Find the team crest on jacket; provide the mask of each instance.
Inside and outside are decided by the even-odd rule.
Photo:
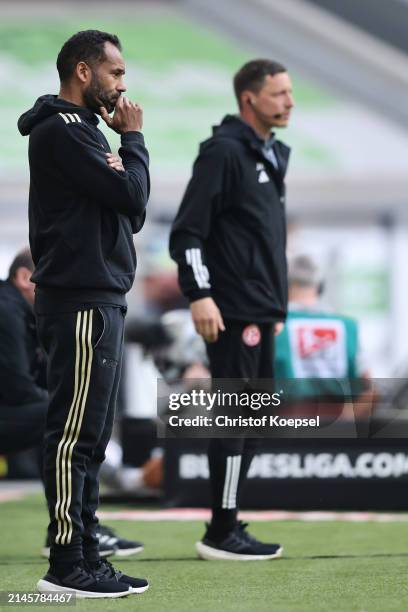
[[[261,333],[258,325],[250,324],[245,327],[242,333],[242,339],[245,345],[252,347],[258,345],[261,339]]]

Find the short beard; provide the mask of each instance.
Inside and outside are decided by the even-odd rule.
[[[100,107],[105,107],[108,113],[110,113],[115,109],[115,104],[108,96],[107,92],[103,90],[97,77],[93,72],[92,77],[90,84],[88,88],[84,93],[84,100],[87,108],[100,115]]]

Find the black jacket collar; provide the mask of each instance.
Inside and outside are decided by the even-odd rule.
[[[274,139],[274,151],[278,159],[280,171],[278,172],[274,166],[265,156],[263,151],[264,143],[263,139],[259,137],[252,127],[244,121],[239,116],[231,115],[226,115],[219,126],[213,127],[213,137],[226,137],[240,140],[257,153],[265,161],[272,172],[282,181],[287,169],[290,153],[290,148],[281,141]],[[275,137],[274,132],[271,137]]]
[[[18,129],[22,135],[28,135],[37,124],[51,116],[60,113],[76,113],[82,118],[91,123],[97,125],[99,121],[94,112],[85,107],[78,106],[55,95],[48,95],[48,94],[38,98],[33,107],[20,116],[18,123]]]

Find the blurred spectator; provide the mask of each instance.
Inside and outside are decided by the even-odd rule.
[[[44,363],[37,341],[35,322],[32,306],[34,302],[34,285],[30,280],[34,267],[29,249],[25,249],[16,255],[10,267],[7,280],[0,282],[0,453],[16,452],[41,445],[47,410],[47,392],[39,383],[45,384]]]
[[[167,381],[170,382],[175,379],[194,379],[209,378],[208,361],[206,353],[205,343],[202,338],[196,331],[195,327],[191,318],[190,311],[186,309],[177,309],[166,313],[161,318],[161,322],[165,331],[170,339],[170,344],[161,354],[156,356],[156,361],[160,364],[160,368]]]
[[[315,413],[318,408],[320,414],[324,405],[324,415],[339,415],[347,419],[368,417],[371,413],[375,394],[372,384],[369,371],[362,366],[358,337],[358,324],[354,319],[333,312],[321,304],[320,297],[323,291],[323,283],[317,266],[311,258],[305,255],[297,255],[289,261],[288,279],[289,287],[289,308],[287,321],[284,330],[276,339],[276,379],[296,379],[290,391],[290,409],[297,414]],[[345,402],[343,393],[353,395],[354,402]]]

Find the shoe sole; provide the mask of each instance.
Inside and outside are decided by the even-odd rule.
[[[103,558],[116,554],[116,549],[114,548],[111,549],[103,551],[99,551],[100,558],[101,557],[105,557]]]
[[[130,587],[130,592],[134,594],[139,594],[143,593],[148,590],[150,585],[147,585],[143,587],[137,587],[139,588],[134,587]]]
[[[283,547],[280,547],[273,555],[256,555],[240,554],[214,548],[204,544],[203,542],[199,541],[195,545],[199,558],[206,560],[219,560],[242,561],[258,561],[275,559],[281,557],[283,551]]]
[[[118,598],[127,596],[131,594],[131,590],[111,593],[106,593],[90,592],[72,588],[57,585],[51,582],[41,579],[37,584],[37,588],[40,593],[60,592],[69,593],[75,594],[77,598]]]
[[[139,553],[143,551],[144,547],[143,546],[139,547],[126,549],[119,549],[119,548],[115,550],[114,555],[120,557],[125,557],[134,555]]]
[[[99,553],[101,558],[102,557],[107,557],[112,555],[116,553],[116,549],[112,548],[113,549],[106,550]],[[41,552],[41,556],[47,559],[49,559],[50,553],[50,548],[46,547],[44,547]]]

